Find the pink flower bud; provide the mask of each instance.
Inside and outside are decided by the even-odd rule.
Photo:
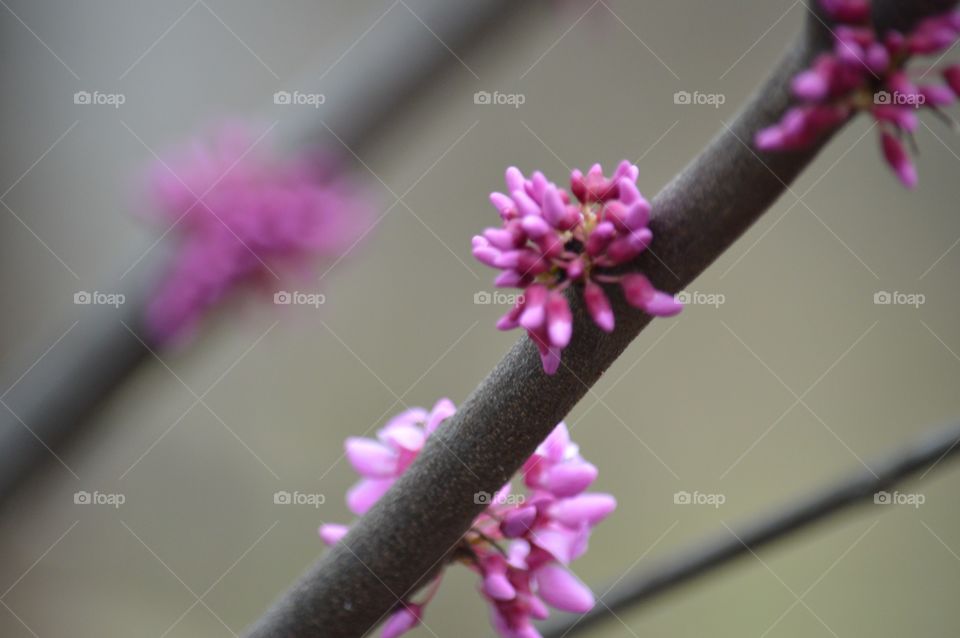
[[[633,273],[624,276],[621,282],[625,297],[628,303],[638,309],[645,309],[647,305],[653,300],[657,291],[650,282],[644,275],[637,273]]]
[[[881,135],[882,147],[883,153],[886,160],[902,183],[908,188],[914,188],[918,182],[918,178],[915,167],[901,144],[895,137],[888,132],[884,131]]]
[[[576,613],[585,613],[594,607],[595,600],[590,590],[574,575],[561,565],[553,564],[548,564],[535,571],[535,577],[538,587],[537,591],[540,597],[551,606],[561,610]]]
[[[614,316],[608,299],[602,288],[592,281],[588,281],[585,286],[584,293],[584,297],[587,308],[596,325],[606,332],[612,332],[614,328]]]
[[[390,476],[396,471],[398,456],[396,452],[380,442],[371,439],[356,437],[349,437],[345,444],[346,455],[351,464],[357,472],[364,476],[372,478],[384,478]]]
[[[542,482],[543,487],[558,497],[563,498],[574,496],[582,492],[593,483],[598,474],[597,468],[591,464],[586,462],[560,464],[553,467],[544,476]]]
[[[610,494],[582,494],[572,498],[562,499],[548,507],[548,516],[571,528],[578,528],[584,523],[592,526],[598,523],[616,509],[616,501]]]
[[[420,616],[422,612],[418,605],[409,604],[405,604],[403,608],[393,613],[384,624],[380,634],[382,638],[397,638],[401,635],[411,630],[420,624]]]
[[[318,533],[322,541],[328,546],[332,546],[338,543],[349,531],[349,527],[344,525],[336,524],[324,524],[318,529]]]
[[[527,533],[532,527],[537,517],[537,508],[534,506],[526,506],[518,509],[511,510],[504,515],[501,525],[501,529],[504,535],[508,538],[517,538]]]
[[[572,315],[566,299],[561,292],[552,291],[549,295],[547,306],[547,321],[550,344],[557,348],[562,349],[568,345],[572,335],[573,323]]]

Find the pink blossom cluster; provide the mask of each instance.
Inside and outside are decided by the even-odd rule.
[[[305,155],[282,159],[268,149],[249,126],[233,122],[220,128],[210,141],[196,141],[153,166],[149,183],[156,209],[154,216],[178,239],[175,254],[147,309],[147,327],[154,341],[163,342],[183,337],[194,328],[205,313],[243,284],[270,290],[276,287],[282,275],[306,276],[318,260],[335,258],[358,238],[370,211],[354,187],[334,169],[331,161]]]
[[[582,458],[577,445],[571,441],[566,426],[561,422],[525,463],[521,472],[526,493],[513,493],[510,482],[494,495],[478,491],[474,501],[487,506],[461,541],[454,554],[481,577],[480,592],[491,607],[493,627],[503,638],[539,638],[532,621],[547,618],[549,607],[582,614],[594,606],[594,595],[567,567],[587,550],[591,529],[616,508],[616,500],[609,494],[585,492],[597,477],[597,468]],[[441,399],[430,411],[413,407],[390,420],[373,439],[352,437],[345,443],[347,458],[363,478],[348,491],[347,503],[352,512],[362,516],[386,491],[418,455],[428,437],[456,410],[450,399]],[[437,577],[419,602],[404,601],[383,625],[382,638],[394,638],[421,624],[424,608],[437,592],[441,576]],[[319,528],[319,535],[329,546],[337,543],[349,532],[348,526],[326,523]]]
[[[537,171],[528,179],[514,166],[506,171],[507,194],[495,192],[489,198],[504,222],[500,228],[489,228],[473,238],[473,255],[481,263],[503,271],[495,280],[496,286],[521,288],[525,291],[516,304],[496,325],[502,331],[522,326],[539,349],[544,369],[550,375],[559,368],[562,350],[570,343],[573,329],[572,313],[563,291],[573,284],[581,285],[586,306],[595,324],[606,332],[613,332],[615,321],[610,301],[601,284],[620,284],[628,303],[654,316],[673,316],[683,308],[671,295],[657,290],[642,273],[617,274],[609,270],[633,260],[650,245],[654,236],[648,227],[650,205],[637,188],[638,167],[623,160],[611,177],[605,177],[598,163],[585,174],[578,170],[571,172],[570,187],[573,198]]]
[[[818,56],[810,68],[793,77],[792,92],[801,103],[788,110],[779,123],[758,132],[754,143],[762,150],[795,150],[805,148],[857,111],[869,112],[879,126],[881,147],[885,159],[903,184],[912,189],[917,183],[917,173],[902,140],[911,137],[919,125],[917,112],[922,108],[932,109],[946,119],[939,109],[952,104],[960,93],[960,65],[952,65],[942,71],[945,84],[920,82],[928,71],[914,81],[905,66],[914,56],[937,55],[951,47],[960,36],[960,11],[956,10],[922,20],[907,34],[892,30],[879,34],[871,21],[871,3],[867,0],[820,0],[825,12],[837,23],[833,50]]]

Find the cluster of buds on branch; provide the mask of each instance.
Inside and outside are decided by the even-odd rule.
[[[585,492],[597,477],[597,468],[582,458],[565,425],[560,423],[527,461],[520,472],[526,493],[514,493],[509,482],[496,494],[477,492],[475,502],[486,506],[452,554],[481,577],[480,593],[490,604],[494,629],[505,638],[540,638],[531,621],[548,617],[548,606],[568,612],[584,613],[594,606],[594,595],[567,567],[587,550],[591,529],[616,508],[616,500],[609,494]],[[347,505],[356,515],[363,515],[384,494],[420,453],[426,441],[456,410],[449,398],[439,400],[431,411],[412,407],[389,421],[377,434],[377,439],[351,437],[345,444],[347,456],[356,471],[363,477],[347,494]],[[435,578],[418,601],[404,600],[384,624],[381,638],[394,638],[422,623],[424,608],[438,591],[442,573]],[[346,525],[323,524],[318,531],[325,544],[337,544],[350,531]]]
[[[955,102],[960,92],[960,65],[952,65],[941,71],[945,83],[921,83],[932,69],[925,69],[916,80],[907,71],[907,64],[916,56],[940,55],[951,47],[960,36],[960,11],[954,10],[922,20],[907,34],[892,29],[880,33],[871,20],[871,3],[867,0],[820,0],[824,10],[836,23],[833,50],[817,57],[810,68],[793,77],[792,92],[801,103],[790,109],[777,124],[757,132],[755,143],[759,149],[785,151],[805,148],[858,111],[869,113],[878,125],[883,155],[901,182],[911,189],[918,181],[917,172],[903,144],[904,138],[913,143],[912,136],[919,126],[918,110],[926,107],[957,128],[957,124],[939,109]]]
[[[611,177],[605,177],[599,164],[593,166],[586,174],[574,169],[570,179],[571,196],[536,170],[528,180],[515,166],[506,171],[507,194],[495,192],[489,197],[503,220],[503,227],[487,229],[473,239],[473,254],[481,263],[504,271],[494,280],[497,286],[523,288],[525,293],[514,307],[496,325],[502,331],[522,326],[539,349],[544,369],[549,374],[555,373],[560,365],[562,351],[571,341],[573,326],[572,313],[563,291],[573,285],[582,290],[586,306],[595,324],[606,333],[614,330],[615,320],[610,301],[600,284],[620,284],[630,305],[656,316],[673,316],[683,308],[671,295],[658,291],[644,275],[637,273],[622,274],[611,270],[631,261],[650,246],[654,236],[648,226],[650,205],[637,188],[638,167],[623,160]]]

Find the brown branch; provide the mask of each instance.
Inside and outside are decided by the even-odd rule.
[[[563,355],[563,364],[555,376],[544,375],[535,347],[524,336],[462,405],[457,414],[431,438],[416,462],[341,542],[318,561],[249,631],[250,638],[350,637],[364,635],[437,570],[483,507],[473,499],[478,491],[494,492],[511,478],[535,447],[587,392],[651,319],[629,307],[617,290],[610,290],[618,325],[612,334],[601,333],[587,317],[579,295],[569,296],[575,320],[574,339]],[[655,238],[651,251],[635,264],[661,289],[675,293],[701,273],[741,235],[785,190],[827,140],[803,152],[764,154],[752,150],[754,132],[778,120],[790,103],[788,87],[791,78],[832,41],[821,17],[809,17],[803,31],[763,85],[728,127],[653,200],[652,228]],[[954,2],[926,2],[941,9]],[[907,3],[890,5],[904,11]]]

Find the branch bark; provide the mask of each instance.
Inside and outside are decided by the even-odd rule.
[[[544,375],[535,347],[523,336],[461,406],[457,414],[432,436],[414,464],[338,545],[325,554],[248,632],[249,638],[302,638],[319,635],[335,638],[360,636],[375,627],[398,603],[425,582],[438,568],[484,506],[475,502],[476,492],[494,492],[510,479],[539,443],[587,392],[651,319],[628,306],[617,289],[609,289],[618,325],[612,334],[601,333],[588,318],[578,293],[570,296],[575,325],[573,341],[563,354],[563,364],[555,376]],[[678,292],[723,253],[785,190],[828,140],[826,136],[817,146],[800,152],[765,154],[751,148],[755,132],[779,119],[790,103],[789,84],[792,77],[832,43],[823,16],[810,15],[801,34],[748,104],[708,147],[654,198],[651,225],[655,237],[652,248],[634,264],[662,290]],[[957,0],[928,0],[924,2],[886,2],[878,15],[878,24],[903,24],[897,20],[914,20],[925,11],[943,10]]]

